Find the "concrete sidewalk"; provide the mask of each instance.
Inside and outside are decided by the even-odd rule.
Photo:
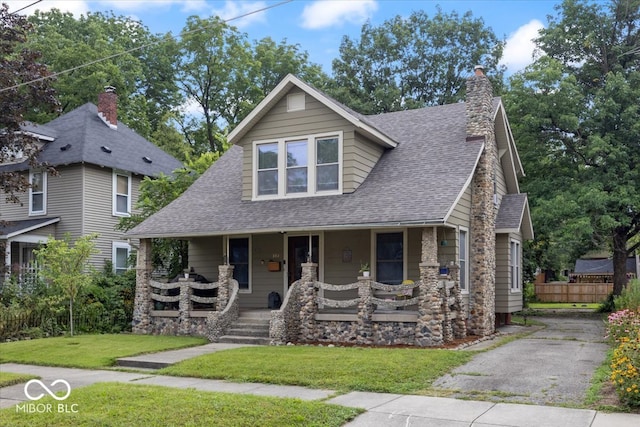
[[[323,400],[328,403],[363,408],[368,411],[357,418],[347,426],[383,426],[460,427],[464,426],[547,427],[636,427],[640,425],[640,415],[610,413],[581,409],[461,400],[423,396],[354,392],[336,396],[336,391],[309,389],[301,387],[248,383],[234,383],[226,381],[164,376],[147,373],[132,373],[104,370],[88,370],[24,365],[8,363],[0,365],[0,372],[24,373],[39,376],[44,384],[48,385],[59,378],[68,381],[72,391],[80,387],[99,382],[116,382],[157,385],[180,388],[192,388],[197,390],[296,398],[306,400]],[[0,408],[7,408],[28,400],[24,391],[24,384],[0,388]],[[55,391],[62,391],[55,387],[51,387]]]

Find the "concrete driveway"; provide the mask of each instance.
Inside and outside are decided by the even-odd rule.
[[[604,323],[600,315],[559,316],[535,317],[535,320],[543,323],[547,326],[521,339],[515,340],[499,347],[479,354],[470,362],[456,369],[452,373],[442,377],[434,383],[434,388],[443,389],[455,392],[449,397],[535,404],[541,405],[582,404],[594,372],[603,362],[609,347],[604,341]]]

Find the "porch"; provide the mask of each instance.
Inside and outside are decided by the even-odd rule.
[[[447,275],[441,275],[436,227],[427,227],[422,230],[422,262],[418,263],[419,280],[394,284],[377,282],[370,277],[361,276],[351,284],[331,284],[318,280],[318,262],[304,262],[300,264],[300,278],[287,287],[281,308],[270,311],[269,332],[269,343],[275,345],[291,342],[310,343],[320,342],[333,343],[349,343],[363,345],[402,345],[433,346],[466,336],[466,316],[459,284],[459,267],[451,263]],[[215,342],[225,335],[239,317],[241,293],[238,281],[234,277],[234,265],[224,264],[218,266],[218,281],[209,284],[197,283],[189,278],[180,278],[178,282],[169,284],[151,280],[150,240],[143,238],[138,254],[137,281],[133,328],[134,333],[193,335],[204,336]]]

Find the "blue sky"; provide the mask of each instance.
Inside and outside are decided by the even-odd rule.
[[[423,10],[430,16],[435,15],[437,4],[445,11],[456,11],[461,14],[470,10],[476,18],[481,17],[499,37],[504,37],[507,41],[503,62],[508,66],[508,74],[518,71],[531,62],[533,47],[531,40],[547,22],[547,15],[555,15],[554,7],[561,0],[441,0],[437,1],[367,0],[326,0],[312,1],[298,0],[278,5],[281,1],[227,0],[218,1],[190,0],[179,1],[171,0],[101,0],[97,1],[79,0],[42,0],[35,5],[27,8],[20,13],[29,14],[37,9],[44,10],[57,8],[79,16],[89,11],[112,11],[117,15],[130,16],[141,21],[154,33],[170,32],[177,36],[190,15],[198,15],[203,18],[215,15],[228,19],[271,6],[270,9],[230,22],[254,40],[269,36],[278,42],[284,39],[291,44],[299,44],[302,49],[309,52],[311,61],[322,65],[327,73],[331,73],[331,60],[337,56],[341,40],[344,35],[358,39],[362,25],[368,20],[375,26],[397,15],[409,16],[412,11]],[[8,3],[12,12],[37,0],[1,0]]]

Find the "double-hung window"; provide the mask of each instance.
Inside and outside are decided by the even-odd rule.
[[[311,196],[341,193],[342,155],[342,132],[311,135],[267,141],[254,142],[254,199]]]
[[[47,176],[46,172],[40,171],[31,171],[29,179],[30,184],[29,193],[29,215],[39,215],[46,214],[46,198]]]
[[[519,291],[521,288],[521,255],[520,242],[511,239],[510,246],[510,287],[512,291]]]
[[[112,247],[112,260],[114,272],[117,274],[122,274],[129,269],[129,260],[130,252],[131,248],[129,244],[122,242],[113,242]]]
[[[460,266],[459,275],[459,285],[462,292],[469,292],[468,281],[468,230],[460,228],[459,233],[459,268]]]
[[[131,176],[124,173],[114,172],[113,177],[113,216],[129,216],[131,212]]]

